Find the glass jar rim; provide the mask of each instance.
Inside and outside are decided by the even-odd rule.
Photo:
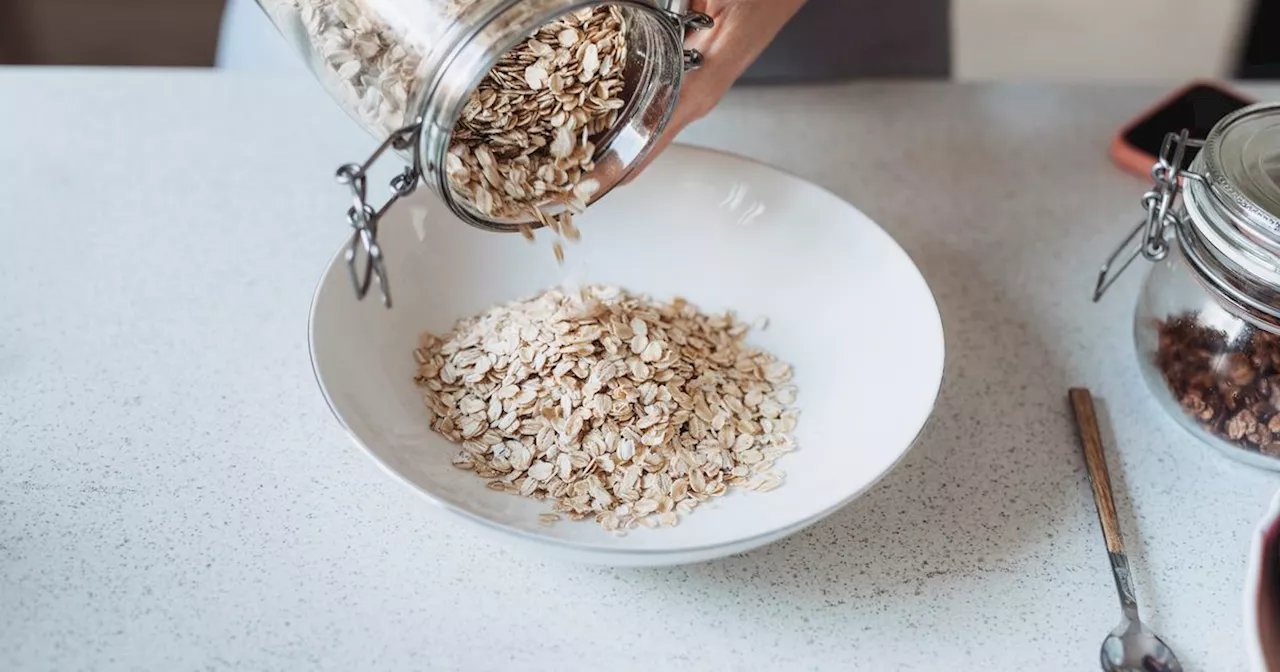
[[[545,24],[571,12],[599,6],[618,6],[649,14],[661,20],[666,28],[657,34],[664,43],[659,58],[669,63],[682,63],[684,55],[680,16],[676,10],[685,4],[679,0],[493,0],[476,8],[480,18],[466,29],[441,41],[452,46],[432,55],[428,72],[434,73],[427,85],[422,87],[415,104],[422,128],[415,151],[423,180],[433,182],[437,192],[453,214],[472,226],[492,231],[513,232],[525,227],[539,228],[541,223],[532,218],[521,223],[489,219],[455,197],[444,168],[454,127],[461,116],[468,98],[502,57]],[[651,135],[626,166],[596,193],[591,202],[598,200],[623,181],[646,157],[674,112],[675,95],[654,122]],[[676,66],[668,76],[677,95],[683,80],[683,68]],[[606,144],[597,148],[597,157],[611,148]],[[626,120],[620,115],[619,124]]]
[[[1185,215],[1179,218],[1173,232],[1179,252],[1186,261],[1188,269],[1199,283],[1219,300],[1220,304],[1229,312],[1270,331],[1280,333],[1280,286],[1269,284],[1239,262],[1240,256],[1223,252],[1232,248],[1229,244],[1225,244],[1212,228],[1204,225],[1204,215],[1191,203],[1184,200]]]
[[[1178,218],[1177,238],[1192,267],[1228,301],[1255,318],[1263,317],[1273,325],[1280,325],[1280,147],[1280,104],[1266,103],[1246,107],[1224,118],[1215,125],[1183,180],[1182,196],[1183,216]],[[1276,156],[1276,205],[1269,204],[1265,180],[1273,179],[1264,171],[1268,166],[1259,160]]]

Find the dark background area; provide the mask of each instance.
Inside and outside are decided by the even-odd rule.
[[[213,64],[224,0],[0,0],[0,64],[183,66],[209,66]],[[1253,19],[1246,30],[1235,75],[1243,79],[1280,79],[1280,0],[1255,0]],[[913,30],[887,32],[850,49],[849,58],[873,62],[876,49],[901,48],[906,44],[931,44],[932,48],[919,53],[917,68],[923,76],[946,75],[947,26],[928,24]],[[797,52],[798,58],[813,45],[787,43],[784,38],[773,49]],[[752,72],[763,81],[775,76],[773,72]],[[937,4],[947,0],[911,0],[918,3]],[[832,30],[840,34],[842,27],[832,26]],[[1177,48],[1177,40],[1171,40],[1170,48]]]
[[[1248,32],[1244,39],[1239,75],[1242,79],[1280,79],[1280,0],[1255,0],[1253,15]]]
[[[0,0],[0,63],[13,64],[69,65],[209,66],[213,64],[224,0]]]

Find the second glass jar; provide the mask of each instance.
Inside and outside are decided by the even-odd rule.
[[[1135,313],[1134,334],[1141,371],[1151,391],[1163,408],[1194,435],[1231,457],[1263,468],[1280,470],[1280,104],[1258,104],[1222,118],[1204,141],[1190,139],[1185,132],[1170,136],[1152,173],[1157,186],[1143,197],[1147,215],[1099,275],[1095,301],[1130,260],[1142,256],[1156,262],[1145,280]],[[1190,149],[1200,149],[1187,170],[1181,168]]]

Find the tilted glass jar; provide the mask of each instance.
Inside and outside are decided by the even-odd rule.
[[[1223,118],[1203,141],[1189,138],[1186,132],[1168,135],[1152,174],[1157,186],[1142,199],[1148,215],[1101,269],[1094,297],[1097,301],[1116,277],[1139,255],[1156,262],[1145,281],[1135,313],[1134,335],[1143,376],[1162,407],[1197,437],[1234,458],[1268,469],[1280,470],[1280,104],[1256,104]],[[1187,170],[1180,169],[1189,148],[1200,149]]]
[[[711,28],[710,17],[688,10],[688,0],[257,0],[262,8],[338,103],[382,143],[366,161],[341,166],[338,181],[350,186],[354,201],[346,216],[353,229],[346,257],[358,298],[364,298],[376,278],[385,305],[392,304],[377,233],[378,221],[396,201],[424,182],[462,221],[490,231],[527,231],[547,225],[571,227],[565,215],[583,210],[623,181],[646,157],[674,110],[684,72],[701,64],[701,54],[683,47],[685,30]],[[367,192],[367,171],[390,149],[410,162],[392,181],[389,201],[371,205]]]

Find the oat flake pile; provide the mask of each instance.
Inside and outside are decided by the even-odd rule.
[[[591,286],[574,293],[554,289],[532,298],[497,307],[461,322],[445,335],[424,334],[416,352],[417,378],[434,430],[461,446],[453,464],[489,480],[489,488],[550,501],[556,513],[542,516],[543,523],[592,517],[607,530],[676,525],[680,516],[733,487],[767,492],[784,481],[773,462],[796,447],[791,434],[798,420],[790,366],[743,342],[749,328],[731,315],[705,315],[680,298],[666,304],[613,287]]]

